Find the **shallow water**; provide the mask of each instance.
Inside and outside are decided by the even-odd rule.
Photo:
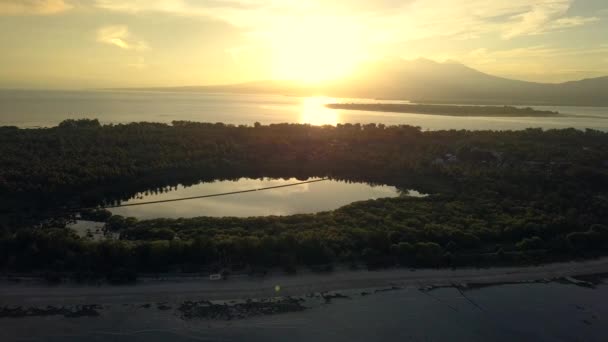
[[[567,115],[560,117],[519,117],[515,118],[477,117],[459,117],[413,114],[336,110],[326,108],[323,104],[335,102],[381,102],[375,100],[335,99],[319,97],[293,97],[278,95],[218,94],[171,92],[80,91],[44,91],[0,90],[0,125],[13,125],[21,127],[40,127],[53,126],[68,118],[97,118],[103,123],[125,123],[137,121],[148,121],[169,123],[174,120],[186,120],[204,122],[222,122],[230,124],[252,124],[257,121],[264,124],[277,123],[308,123],[316,125],[344,123],[361,123],[408,124],[432,130],[445,129],[491,129],[495,130],[522,129],[531,127],[552,128],[590,128],[608,131],[608,107],[577,107],[533,106],[538,109],[557,111]]]
[[[342,341],[604,341],[608,330],[608,305],[608,286],[602,285],[592,289],[557,283],[537,283],[495,286],[461,292],[453,288],[440,289],[425,293],[413,288],[362,296],[357,291],[351,292],[352,299],[335,299],[329,304],[319,305],[305,311],[233,321],[183,320],[171,310],[164,311],[114,304],[105,308],[100,317],[67,318],[59,317],[0,319],[0,329],[7,340],[58,341],[93,341],[102,340],[127,341]]]
[[[321,182],[302,184],[274,189],[217,197],[206,198],[181,201],[115,208],[110,210],[113,214],[134,217],[143,219],[158,218],[171,218],[209,216],[221,217],[226,216],[246,217],[255,216],[301,214],[332,210],[356,201],[400,196],[399,190],[392,186],[374,186],[363,183],[349,183],[342,181],[326,180]],[[215,194],[293,184],[301,181],[294,178],[288,179],[260,179],[242,178],[236,181],[218,181],[186,187],[181,185],[167,192],[157,193],[139,193],[121,204],[129,204],[145,202]],[[423,196],[419,192],[413,191],[404,195],[417,196]]]

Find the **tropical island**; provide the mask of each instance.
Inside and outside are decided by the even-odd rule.
[[[171,124],[145,123],[102,125],[96,120],[67,120],[55,127],[39,129],[0,127],[0,269],[4,273],[48,274],[84,279],[104,277],[112,281],[132,280],[140,273],[155,272],[195,273],[221,271],[255,273],[275,268],[290,273],[304,269],[329,270],[338,265],[356,268],[494,266],[532,264],[608,255],[608,133],[594,130],[552,130],[530,129],[519,131],[421,131],[420,127],[350,124],[315,126],[298,124],[238,125],[176,121]],[[149,189],[244,177],[306,178],[321,177],[421,189],[428,197],[395,197],[356,202],[335,210],[309,214],[241,218],[231,217],[209,217],[142,220],[114,215],[102,207]],[[105,222],[105,229],[116,237],[99,241],[80,237],[66,225],[76,219]]]
[[[434,115],[472,117],[542,117],[559,116],[558,112],[553,111],[539,110],[528,107],[523,108],[511,106],[467,106],[428,104],[385,103],[334,103],[325,105],[326,107],[333,109],[386,112],[407,113]]]

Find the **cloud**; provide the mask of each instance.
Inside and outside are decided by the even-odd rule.
[[[565,56],[573,56],[599,54],[604,54],[608,53],[608,46],[601,45],[594,47],[585,49],[573,48],[567,48],[551,47],[543,45],[537,45],[526,47],[491,51],[486,48],[481,48],[470,51],[464,58],[465,60],[475,61],[476,64],[485,63],[493,63],[497,61],[506,61],[511,59],[522,60],[528,60],[536,58],[553,58]]]
[[[224,9],[229,10],[238,10],[264,12],[273,12],[277,15],[295,11],[300,12],[316,11],[321,8],[334,12],[371,11],[394,11],[416,0],[351,0],[347,1],[339,0],[310,0],[306,1],[290,0],[133,0],[129,1],[117,0],[96,0],[95,5],[100,8],[118,11],[136,12],[155,11],[194,15],[201,14],[210,15],[212,10]]]
[[[566,17],[555,20],[550,26],[551,29],[561,29],[573,27],[580,26],[590,23],[599,21],[600,19],[597,17],[589,17],[575,16],[573,17]]]
[[[63,0],[0,0],[0,15],[48,15],[60,13],[71,9],[73,6],[67,3]]]
[[[97,34],[97,41],[106,44],[112,45],[127,50],[135,50],[139,51],[144,50],[148,48],[147,44],[143,41],[135,39],[130,33],[128,27],[125,25],[114,25],[110,26],[106,26],[98,29]]]
[[[584,17],[580,16],[568,17],[565,16],[571,5],[572,0],[546,0],[540,1],[524,12],[510,17],[511,21],[506,24],[501,37],[505,39],[510,39],[521,36],[543,34],[551,31],[569,28],[583,25],[600,20],[596,17]]]
[[[485,48],[475,49],[456,58],[465,64],[491,74],[532,81],[542,81],[559,82],[590,77],[596,77],[607,73],[606,65],[601,65],[602,57],[608,54],[608,47],[600,44],[587,48],[567,48],[556,46],[539,45],[517,48],[492,50]],[[581,60],[586,62],[581,65]]]
[[[529,10],[511,17],[511,21],[507,24],[502,36],[505,39],[509,39],[520,36],[539,33],[543,31],[546,25],[550,23],[555,18],[566,13],[570,5],[570,1],[543,1],[532,6]]]
[[[564,49],[551,48],[543,45],[526,47],[502,50],[497,50],[491,51],[486,48],[482,48],[476,49],[468,53],[464,58],[467,62],[472,62],[477,65],[482,64],[493,64],[499,61],[505,61],[514,59],[518,60],[525,59],[531,59],[545,57],[555,56],[565,52]]]
[[[264,5],[264,1],[240,1],[236,0],[232,1],[228,0],[199,0],[195,1],[181,0],[133,0],[129,1],[117,0],[96,0],[94,4],[96,7],[108,10],[137,13],[140,12],[163,12],[184,15],[212,15],[212,10],[223,9],[248,10],[252,10]]]
[[[185,11],[186,9],[184,2],[180,1],[146,0],[142,1],[138,0],[128,1],[106,0],[95,0],[95,6],[104,9],[116,11],[131,12],[151,11],[176,12]]]
[[[477,39],[489,34],[507,40],[529,35],[536,35],[583,25],[597,21],[599,17],[568,16],[568,12],[574,0],[369,0],[269,0],[95,0],[95,6],[108,10],[132,13],[151,11],[188,16],[206,16],[226,22],[248,32],[251,39],[273,40],[278,36],[285,36],[301,27],[316,27],[315,22],[334,22],[334,27],[345,28],[357,36],[362,45],[373,51],[373,46],[379,44],[391,44],[433,38],[464,40]]]

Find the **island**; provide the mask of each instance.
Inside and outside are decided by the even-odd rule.
[[[329,108],[336,109],[385,112],[406,113],[433,115],[454,116],[467,117],[548,117],[560,115],[559,112],[543,110],[539,110],[528,107],[523,108],[511,106],[467,106],[447,105],[425,104],[389,103],[332,103],[325,106]]]
[[[37,274],[53,280],[69,277],[75,279],[103,278],[110,282],[134,281],[140,274],[159,273],[186,274],[262,274],[279,271],[290,274],[310,270],[323,273],[342,267],[358,269],[495,267],[526,265],[608,256],[608,133],[590,129],[498,131],[423,131],[418,127],[375,124],[340,124],[336,126],[314,126],[302,124],[240,125],[178,121],[168,124],[148,122],[102,125],[96,120],[66,120],[55,127],[38,129],[0,128],[0,269],[5,274]],[[112,214],[106,207],[145,191],[163,191],[169,186],[243,178],[323,178],[388,185],[403,189],[418,189],[429,196],[421,197],[402,196],[358,201],[339,208],[308,214],[248,217],[209,217],[141,219]],[[68,225],[76,219],[103,223],[108,238],[99,240],[78,236]]]

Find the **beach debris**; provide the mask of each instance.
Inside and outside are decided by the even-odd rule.
[[[323,292],[319,294],[325,301],[325,303],[330,303],[332,299],[352,299],[348,296],[340,293],[329,293]]]
[[[386,292],[390,291],[394,291],[404,289],[401,287],[396,286],[392,286],[388,288],[377,289],[373,292],[375,293]]]
[[[172,307],[167,305],[163,303],[157,305],[157,309],[160,310],[165,311],[171,309]]]
[[[0,318],[19,318],[24,317],[47,316],[61,315],[67,318],[86,317],[84,316],[93,317],[100,315],[98,310],[103,308],[99,305],[94,304],[92,305],[86,305],[66,306],[56,307],[50,305],[44,308],[36,307],[31,307],[25,308],[20,306],[12,308],[8,307],[4,307],[0,308]]]
[[[226,303],[220,304],[214,303],[207,301],[184,301],[178,308],[179,316],[183,319],[193,319],[224,320],[243,319],[255,316],[270,315],[291,312],[303,311],[307,308],[302,305],[300,299],[288,297],[284,298],[279,297],[260,300],[254,300],[250,299],[243,303],[239,303],[231,305]]]
[[[593,283],[586,281],[580,280],[570,276],[562,278],[564,279],[565,281],[575,285],[590,288],[595,288],[595,286]]]

